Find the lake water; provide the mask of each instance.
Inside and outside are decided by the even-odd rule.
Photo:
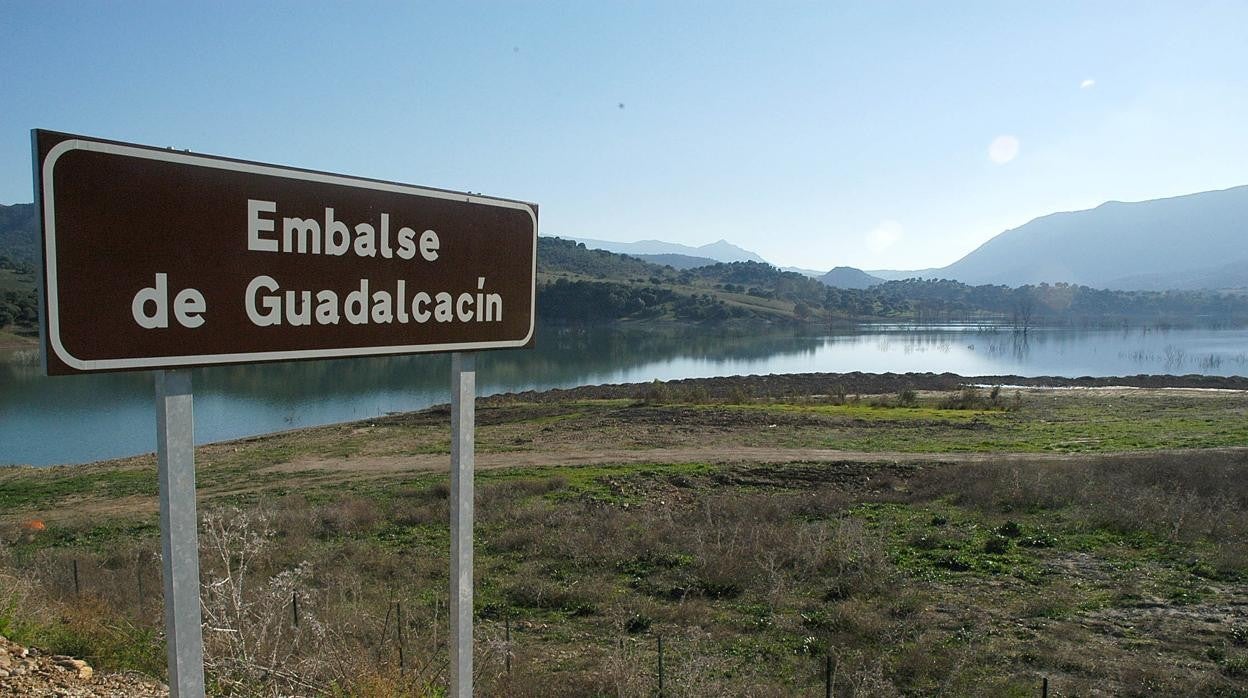
[[[1015,374],[1027,376],[1103,376],[1147,373],[1248,375],[1248,329],[1133,329],[1105,330],[1037,329],[1022,337],[1008,330],[971,326],[927,326],[873,325],[833,334],[787,331],[748,332],[658,331],[613,327],[584,329],[552,328],[539,332],[536,349],[488,352],[478,358],[478,385],[480,394],[610,383],[747,374],[818,372],[951,372],[966,375]],[[417,409],[448,401],[449,357],[411,356],[200,369],[194,372],[196,438],[201,443]],[[151,374],[135,373],[48,378],[41,375],[37,360],[27,353],[0,359],[0,463],[56,464],[71,463],[149,452],[155,449],[154,400]]]

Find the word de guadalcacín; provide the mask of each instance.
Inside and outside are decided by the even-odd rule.
[[[486,277],[477,277],[475,293],[408,289],[406,280],[397,280],[392,289],[370,289],[369,278],[360,279],[356,288],[342,295],[331,289],[284,289],[272,275],[257,275],[245,286],[242,300],[248,319],[257,327],[352,324],[502,322],[504,301],[499,293],[486,292]],[[398,228],[392,241],[390,215],[381,212],[378,225],[363,221],[351,227],[336,218],[333,207],[325,207],[323,219],[282,216],[278,229],[277,202],[251,199],[247,201],[247,251],[267,253],[285,253],[411,260],[433,263],[439,260],[440,239],[432,228],[419,233],[407,225]],[[146,329],[168,328],[171,313],[175,322],[188,329],[203,326],[208,308],[203,293],[191,287],[177,291],[170,306],[168,274],[156,273],[154,286],[140,290],[133,298],[131,310],[136,324]]]

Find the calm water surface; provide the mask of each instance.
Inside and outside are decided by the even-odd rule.
[[[951,372],[967,375],[1010,374],[1026,375],[1101,376],[1146,373],[1248,375],[1248,329],[1208,329],[1034,330],[1024,338],[1008,330],[981,327],[872,325],[837,334],[818,335],[788,331],[757,332],[655,331],[616,328],[550,329],[540,332],[536,349],[486,353],[478,358],[478,387],[481,394],[582,385],[745,374],[816,372]],[[194,373],[196,438],[201,443],[417,409],[448,401],[449,358],[444,356],[383,358],[202,369]],[[155,446],[153,391],[151,374],[135,373],[54,378],[41,376],[37,359],[27,353],[0,357],[0,463],[59,464],[151,452]]]

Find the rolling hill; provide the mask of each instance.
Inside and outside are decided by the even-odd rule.
[[[15,262],[33,264],[37,263],[38,253],[38,226],[35,215],[35,208],[33,204],[16,204],[12,205],[0,205],[0,254],[5,255]]]
[[[850,289],[865,289],[885,282],[885,279],[875,276],[856,268],[843,266],[835,268],[818,278],[821,282],[828,286]]]
[[[718,261],[707,257],[698,257],[681,254],[640,254],[642,255],[631,255],[654,264],[670,266],[676,269],[690,269],[719,263]]]

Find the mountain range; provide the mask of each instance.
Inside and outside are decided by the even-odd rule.
[[[723,240],[696,247],[656,240],[645,240],[634,242],[617,242],[583,238],[564,237],[568,239],[583,244],[589,248],[642,257],[662,255],[677,255],[711,260],[707,264],[719,262],[726,263],[748,261],[766,263],[766,260],[756,253],[742,248]]]
[[[964,283],[1017,285],[1062,282],[1122,290],[1140,290],[1244,287],[1248,262],[1248,185],[1235,188],[1132,203],[1111,201],[1089,210],[1051,214],[999,234],[953,264],[943,268],[914,273],[922,277],[954,279]]]
[[[909,278],[949,279],[972,285],[993,284],[1012,286],[1062,282],[1116,290],[1197,290],[1248,289],[1248,185],[1228,189],[1139,202],[1107,202],[1093,209],[1047,215],[999,234],[947,267],[908,271],[880,270],[866,272],[850,267],[838,267],[825,274],[804,269],[791,269],[841,288],[864,288],[889,280]],[[697,247],[655,240],[624,243],[582,238],[571,238],[587,247],[634,256],[643,260],[680,269],[689,269],[721,262],[766,262],[761,255],[723,240]],[[37,224],[33,203],[0,206],[0,252],[17,262],[37,262]]]

